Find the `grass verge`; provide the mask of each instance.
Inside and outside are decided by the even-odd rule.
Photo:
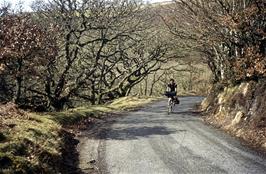
[[[74,135],[65,130],[64,128],[81,123],[82,120],[87,120],[90,118],[101,118],[101,116],[107,113],[114,113],[139,107],[156,100],[156,98],[147,98],[125,97],[116,100],[109,104],[98,106],[86,106],[77,108],[62,112],[42,113],[33,113],[15,114],[15,112],[4,115],[0,113],[0,173],[62,173],[62,166],[66,166],[63,162],[63,154],[67,151],[72,140],[71,139]],[[71,148],[75,148],[72,145]]]

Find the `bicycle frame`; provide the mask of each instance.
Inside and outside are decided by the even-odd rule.
[[[168,101],[168,114],[172,113],[174,105],[175,105],[173,100],[171,96]]]

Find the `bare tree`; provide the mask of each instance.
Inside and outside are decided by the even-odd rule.
[[[265,8],[265,3],[259,0],[255,1],[249,0],[236,0],[232,1],[226,0],[217,0],[211,1],[193,0],[189,1],[181,0],[175,2],[176,6],[172,8],[173,14],[163,17],[173,35],[183,40],[186,40],[191,43],[186,46],[191,50],[196,50],[202,53],[204,60],[208,64],[214,75],[214,81],[230,81],[232,82],[249,78],[255,78],[265,76],[265,67],[261,64],[265,64],[265,40],[263,36],[263,28],[265,28],[265,11],[261,10]],[[255,64],[251,63],[250,59],[257,60]],[[248,67],[246,70],[242,67]]]
[[[89,101],[93,104],[102,103],[108,100],[127,95],[129,94],[133,86],[140,82],[150,73],[159,69],[161,64],[165,62],[168,56],[169,44],[161,36],[159,32],[151,21],[154,20],[154,13],[150,10],[148,6],[144,7],[142,3],[138,1],[128,1],[124,0],[114,1],[86,1],[64,0],[53,0],[48,4],[35,4],[37,12],[37,19],[44,28],[47,24],[51,23],[60,29],[60,33],[58,42],[59,54],[56,61],[49,64],[45,78],[45,90],[40,90],[38,85],[31,87],[31,91],[48,98],[51,106],[58,109],[62,109],[62,107],[73,99],[81,99]]]

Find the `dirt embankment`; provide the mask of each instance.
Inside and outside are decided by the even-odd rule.
[[[39,173],[61,173],[68,174],[81,173],[77,165],[78,163],[78,154],[76,150],[76,146],[79,142],[75,138],[75,133],[81,129],[85,129],[93,124],[94,120],[101,119],[122,111],[137,108],[156,100],[158,98],[147,98],[125,97],[116,100],[111,103],[105,105],[91,106],[86,106],[60,112],[38,113],[32,113],[21,110],[15,105],[11,103],[5,104],[0,104],[0,174],[7,174],[20,173],[24,174]]]
[[[202,103],[202,110],[206,111],[207,113],[204,119],[209,123],[223,129],[232,134],[244,140],[249,144],[266,152],[266,79],[256,82],[254,81],[244,82],[238,85],[231,87],[222,87],[222,85],[215,85],[208,96]]]

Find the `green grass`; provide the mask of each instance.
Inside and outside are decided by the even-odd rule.
[[[104,105],[90,106],[86,106],[80,107],[63,112],[58,112],[46,114],[49,118],[50,119],[60,124],[65,125],[70,125],[78,122],[89,117],[96,118],[100,118],[104,113],[108,113],[119,112],[125,110],[129,110],[137,107],[142,106],[151,102],[160,99],[158,98],[152,98],[148,97],[144,98],[132,97],[124,97],[119,99],[118,99],[108,104]]]
[[[155,98],[124,97],[116,100],[109,104],[97,106],[88,106],[80,107],[62,112],[38,113],[28,113],[27,116],[15,117],[9,117],[0,120],[0,173],[57,173],[58,169],[56,165],[60,163],[61,155],[61,151],[64,146],[63,138],[60,132],[64,126],[77,124],[81,121],[90,117],[99,118],[105,113],[112,113],[139,107],[156,100]]]
[[[49,172],[54,170],[48,167],[49,163],[48,161],[55,157],[60,155],[61,138],[59,136],[59,132],[62,126],[47,117],[31,113],[25,118],[9,118],[4,120],[3,124],[8,126],[3,130],[1,131],[5,138],[0,144],[0,164],[2,172],[7,173],[29,173],[32,171],[45,171]],[[9,127],[10,124],[13,127]]]

